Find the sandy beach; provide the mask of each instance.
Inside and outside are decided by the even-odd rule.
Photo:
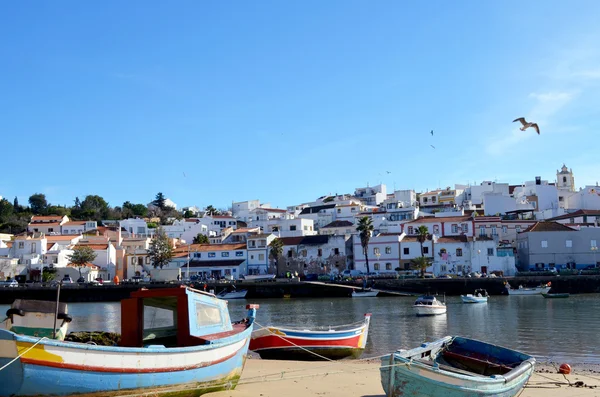
[[[277,361],[254,359],[248,359],[240,382],[235,390],[215,393],[209,395],[217,397],[275,397],[288,396],[292,397],[311,396],[342,397],[386,397],[380,382],[379,366],[377,361],[367,362],[361,361],[315,362]],[[600,396],[600,372],[578,365],[571,374],[566,376],[557,373],[551,365],[536,365],[536,372],[532,377],[520,397],[540,397],[563,396],[567,397],[584,396]]]

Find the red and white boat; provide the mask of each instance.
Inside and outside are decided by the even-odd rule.
[[[249,349],[259,354],[261,358],[266,359],[298,360],[315,361],[329,359],[340,359],[348,357],[358,358],[362,353],[366,345],[371,314],[367,313],[362,321],[347,325],[320,327],[308,329],[304,328],[282,327],[270,326],[259,329],[252,333]]]

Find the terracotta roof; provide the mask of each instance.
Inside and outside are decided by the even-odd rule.
[[[436,195],[443,191],[441,190],[434,190],[429,192],[423,193],[421,193],[420,196],[431,195],[435,194]]]
[[[63,224],[64,225],[85,225],[86,223],[86,221],[69,221]]]
[[[238,233],[242,233],[255,232],[259,230],[260,230],[259,227],[250,228],[246,227],[247,228],[241,228],[237,229],[231,233],[233,234]]]
[[[265,238],[271,235],[271,233],[261,233],[263,234],[259,234],[253,235],[248,237],[249,241],[251,239]]]
[[[415,242],[419,242],[417,238],[413,236],[404,236],[406,237],[402,238],[401,243]],[[429,241],[431,240],[426,240]]]
[[[200,221],[199,220],[198,218],[187,218],[186,217],[185,222],[192,222],[196,223]]]
[[[548,221],[567,219],[583,216],[600,216],[600,210],[591,210],[581,209],[571,213],[565,214],[563,215],[548,219]]]
[[[398,233],[381,233],[377,236],[399,236],[403,234],[402,232]]]
[[[236,219],[232,216],[216,215],[215,215],[210,216],[214,219]]]
[[[61,221],[63,220],[63,216],[54,215],[48,216],[39,216],[35,215],[37,216],[32,216],[31,221],[31,222],[35,222],[54,221]]]
[[[322,227],[323,228],[329,228],[348,227],[354,227],[354,225],[352,222],[344,220],[340,221],[338,221],[336,220]]]
[[[437,239],[437,243],[464,243],[468,242],[468,238],[464,235],[459,235],[461,236],[447,236],[441,237]]]
[[[104,250],[108,249],[108,244],[97,244],[81,242],[76,245],[78,246],[86,246],[91,248],[94,250]]]
[[[49,241],[70,241],[79,236],[71,235],[45,235],[46,240]]]
[[[192,252],[224,251],[241,250],[246,249],[246,243],[242,244],[193,244],[189,246],[189,251]],[[181,246],[174,250],[174,252],[185,252],[187,256],[188,249],[188,245],[184,246]]]
[[[411,225],[410,224],[422,223],[443,222],[441,223],[452,222],[466,222],[471,220],[471,216],[451,216],[447,217],[422,217],[405,224]]]
[[[286,237],[280,238],[284,244],[284,246],[288,246],[297,245],[302,241],[304,237],[302,236],[298,236],[300,237]]]
[[[574,229],[562,224],[555,222],[545,221],[547,222],[537,222],[526,229],[524,232],[547,232],[574,231]]]
[[[34,227],[38,227],[42,226],[43,227],[56,226],[60,226],[60,223],[58,222],[33,222],[29,224],[29,226]]]
[[[13,242],[11,241],[7,242],[6,243],[6,244],[8,248],[12,248],[13,244]]]
[[[46,250],[48,251],[52,250],[50,249],[57,243],[51,242],[47,243],[47,245]]]

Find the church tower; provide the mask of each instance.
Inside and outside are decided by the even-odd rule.
[[[564,163],[560,171],[557,170],[557,188],[560,190],[567,190],[573,192],[575,192],[574,176],[573,175],[572,169],[568,169]]]

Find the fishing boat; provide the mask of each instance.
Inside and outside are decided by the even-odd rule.
[[[568,293],[544,293],[541,295],[545,298],[549,299],[566,298],[570,297],[570,294]]]
[[[106,345],[72,342],[21,334],[8,330],[0,330],[0,397],[36,396],[125,396],[149,394],[165,396],[198,395],[213,391],[233,389],[237,384],[246,358],[257,305],[248,305],[248,318],[236,323],[230,321],[227,302],[205,292],[181,286],[181,288],[143,289],[131,293],[129,298],[121,301],[121,334],[119,345]],[[21,314],[12,312],[13,319]]]
[[[371,290],[370,289],[366,290],[353,290],[352,293],[352,298],[371,297],[375,297],[378,295],[379,291],[375,290]]]
[[[546,284],[541,286],[530,288],[523,287],[521,284],[517,289],[513,289],[509,283],[506,283],[506,288],[509,294],[507,295],[516,296],[538,295],[541,294],[548,293],[551,288],[551,281]]]
[[[462,302],[465,303],[487,303],[489,295],[485,289],[476,289],[473,294],[471,294],[461,295]]]
[[[305,328],[269,326],[253,331],[249,349],[259,354],[262,359],[277,359],[310,361],[333,360],[349,357],[358,358],[364,349],[367,340],[371,314],[367,313],[362,321],[347,325]]]
[[[236,290],[230,291],[224,290],[219,293],[216,296],[220,299],[230,300],[231,299],[243,299],[245,298],[248,291],[246,290]]]
[[[409,396],[414,397],[445,396],[458,397],[462,396],[479,397],[487,396],[510,397],[517,395],[523,388],[534,371],[535,359],[530,355],[488,343],[456,336],[447,336],[441,339],[410,350],[401,350],[383,357],[380,369],[382,385],[387,397]]]
[[[413,307],[417,316],[423,316],[438,315],[445,314],[447,310],[445,303],[440,301],[434,296],[428,295],[419,296],[415,302]]]

